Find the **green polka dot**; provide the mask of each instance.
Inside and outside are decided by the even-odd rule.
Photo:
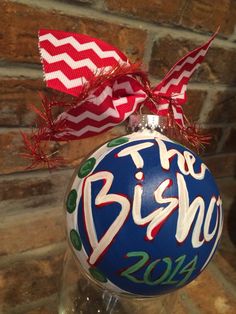
[[[80,237],[77,231],[73,229],[70,232],[70,238],[71,242],[75,249],[76,249],[80,251],[82,247],[82,245]]]
[[[107,282],[107,278],[105,276],[99,269],[95,268],[90,268],[89,271],[93,278],[96,279],[96,280],[104,283]]]
[[[92,158],[89,159],[84,162],[80,167],[79,172],[78,170],[78,175],[80,178],[84,178],[86,176],[91,172],[93,168],[96,163],[96,159],[92,157]]]
[[[77,194],[77,192],[74,188],[73,191],[72,189],[68,195],[66,203],[67,210],[70,214],[71,213],[75,210],[76,206]]]
[[[122,137],[120,138],[114,139],[107,144],[108,147],[114,147],[128,142],[129,140],[130,139],[126,137]]]

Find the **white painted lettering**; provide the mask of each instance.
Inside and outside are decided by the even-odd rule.
[[[139,152],[139,151],[150,147],[154,145],[154,144],[150,142],[148,142],[144,143],[135,145],[125,148],[118,153],[118,157],[124,157],[130,155],[137,169],[139,169],[143,168],[144,162],[142,157]]]
[[[123,225],[129,213],[130,209],[130,203],[128,199],[124,196],[116,194],[108,194],[112,184],[114,178],[112,173],[105,171],[101,171],[90,176],[86,178],[83,192],[85,224],[88,231],[87,234],[93,251],[89,258],[89,264],[95,264],[98,259],[104,251],[110,244],[116,236],[120,229]],[[100,191],[96,197],[95,201],[95,205],[99,206],[103,206],[109,203],[115,203],[119,204],[121,209],[119,214],[99,241],[98,242],[93,216],[91,202],[92,197],[91,188],[92,183],[104,179],[105,183]]]

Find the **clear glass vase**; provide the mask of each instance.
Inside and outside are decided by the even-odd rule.
[[[103,313],[116,314],[131,314],[129,313],[138,314],[172,314],[174,306],[177,296],[177,292],[154,297],[143,297],[129,296],[121,294],[115,294],[101,287],[83,270],[71,251],[72,250],[68,249],[65,256],[63,271],[61,282],[59,298],[59,314],[90,314]]]

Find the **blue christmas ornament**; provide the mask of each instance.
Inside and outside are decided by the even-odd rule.
[[[222,230],[223,219],[222,212],[222,204],[216,184],[208,168],[196,154],[185,147],[175,142],[158,132],[145,129],[111,141],[105,144],[83,162],[76,175],[66,201],[68,236],[75,254],[85,271],[105,288],[116,292],[147,296],[156,295],[170,292],[187,284],[197,277],[210,261],[216,249]]]

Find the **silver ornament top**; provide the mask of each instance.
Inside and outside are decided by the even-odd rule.
[[[134,132],[146,130],[149,130],[153,132],[156,131],[160,132],[165,134],[167,130],[167,117],[163,116],[144,114],[134,114],[129,117],[128,128],[128,130]]]

